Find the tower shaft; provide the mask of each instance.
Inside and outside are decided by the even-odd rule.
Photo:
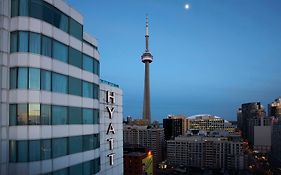
[[[149,69],[150,65],[148,64],[151,64],[147,61],[146,63],[145,61],[145,72],[144,89],[144,95],[143,112],[143,119],[147,120],[150,124],[151,122],[151,117],[150,100],[150,78],[149,71],[150,73]]]

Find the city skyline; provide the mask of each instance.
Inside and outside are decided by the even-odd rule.
[[[89,27],[85,30],[97,36],[100,46],[102,79],[108,79],[120,85],[124,92],[124,117],[130,115],[141,119],[142,113],[143,91],[143,79],[144,65],[140,63],[140,56],[144,49],[143,35],[145,14],[149,13],[150,25],[150,48],[154,56],[154,61],[151,65],[151,106],[152,120],[161,120],[169,114],[184,114],[189,116],[200,113],[208,113],[222,117],[228,120],[236,120],[236,111],[240,104],[259,100],[265,106],[280,95],[281,82],[280,77],[281,73],[278,69],[281,63],[280,56],[281,40],[280,25],[281,14],[280,10],[281,2],[274,0],[266,1],[262,0],[240,1],[224,1],[220,0],[214,1],[173,1],[169,0],[159,1],[134,1],[122,0],[114,2],[94,1],[86,0],[82,3],[72,0],[68,0],[69,4],[75,7],[85,16],[84,23]],[[184,7],[187,2],[191,6],[187,11]],[[123,68],[115,69],[116,65]]]

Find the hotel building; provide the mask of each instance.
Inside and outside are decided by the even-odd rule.
[[[97,40],[83,31],[83,18],[78,12],[61,0],[0,0],[0,104],[0,125],[1,129],[0,140],[0,174],[109,174],[123,174],[122,125],[122,91],[111,83],[101,82],[99,72],[99,56]],[[107,101],[106,95],[111,101]]]

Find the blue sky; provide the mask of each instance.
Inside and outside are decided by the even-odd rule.
[[[68,0],[69,4],[79,11],[84,17],[84,30],[97,38],[99,42],[99,49],[101,56],[101,78],[119,84],[124,93],[123,104],[124,117],[130,115],[139,119],[142,115],[143,88],[144,78],[144,65],[140,59],[145,47],[144,37],[145,31],[145,14],[148,13],[150,24],[150,49],[154,57],[154,62],[150,65],[151,71],[151,100],[152,120],[161,120],[169,114],[183,114],[188,116],[201,113],[207,113],[217,115],[229,120],[236,120],[236,111],[240,104],[253,101],[261,101],[265,107],[281,94],[281,0],[275,0],[136,0]],[[183,8],[187,2],[191,6],[188,11]]]

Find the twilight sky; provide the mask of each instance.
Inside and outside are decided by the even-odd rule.
[[[81,13],[84,17],[84,30],[97,38],[99,42],[99,51],[101,55],[101,78],[120,85],[123,90],[123,105],[124,117],[130,115],[139,119],[142,115],[144,72],[144,66],[140,58],[145,48],[145,14],[149,13],[150,29],[150,49],[154,57],[154,62],[150,65],[151,71],[151,100],[152,120],[161,120],[169,114],[183,114],[188,116],[203,113],[207,113],[219,116],[229,120],[236,120],[236,111],[240,104],[253,101],[260,101],[267,109],[267,105],[281,94],[281,0],[275,0],[81,0],[67,0],[69,4]],[[190,6],[189,11],[183,8],[187,2]]]

